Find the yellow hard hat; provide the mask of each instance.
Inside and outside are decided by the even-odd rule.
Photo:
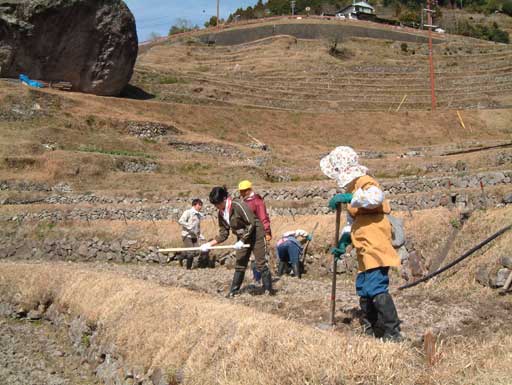
[[[239,191],[247,190],[248,189],[252,188],[252,183],[250,181],[246,180],[240,182],[238,187]]]

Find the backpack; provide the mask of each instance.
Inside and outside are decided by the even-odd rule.
[[[398,218],[388,214],[387,218],[391,224],[392,230],[392,244],[395,249],[397,249],[401,247],[405,244],[406,240],[404,225],[402,219]]]

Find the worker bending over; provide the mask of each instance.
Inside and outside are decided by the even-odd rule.
[[[270,220],[263,197],[253,191],[253,186],[251,182],[246,180],[240,182],[238,187],[240,195],[243,200],[250,208],[263,225],[265,235],[266,247],[265,254],[267,257],[268,243],[272,238],[272,234],[270,224]],[[250,258],[254,281],[257,283],[261,280],[261,275],[256,268],[255,258],[252,254]]]
[[[231,231],[237,236],[237,242],[235,243],[236,255],[236,262],[235,271],[228,297],[232,297],[239,293],[244,277],[251,253],[254,252],[257,270],[261,275],[263,286],[266,293],[273,294],[271,274],[265,258],[265,237],[262,223],[255,216],[251,209],[242,201],[229,197],[226,187],[214,187],[210,193],[209,198],[210,202],[219,210],[218,214],[219,234],[215,239],[201,246],[201,251],[206,252],[212,247],[227,240]],[[244,248],[244,244],[248,244],[249,248]]]
[[[288,266],[291,265],[294,276],[300,279],[301,277],[301,273],[300,258],[304,250],[304,243],[312,238],[306,231],[298,229],[298,230],[286,232],[278,241],[276,245],[276,253],[279,259],[278,272],[278,276],[281,276],[288,271]]]
[[[351,147],[337,147],[328,155],[322,159],[320,165],[324,174],[337,182],[338,186],[347,193],[335,195],[329,202],[329,207],[334,210],[338,204],[346,203],[348,212],[346,225],[337,248],[333,253],[338,258],[345,253],[346,246],[352,243],[357,252],[358,266],[358,273],[356,281],[356,291],[360,298],[360,306],[363,313],[363,329],[366,334],[381,337],[385,340],[400,341],[404,338],[400,335],[400,323],[394,302],[388,290],[389,280],[388,273],[390,267],[400,266],[400,259],[391,243],[392,231],[391,225],[386,216],[391,210],[389,201],[384,198],[384,194],[380,186],[375,179],[367,175],[367,168],[359,164],[356,152]]]
[[[205,240],[201,233],[200,223],[203,217],[201,211],[204,203],[199,199],[193,199],[191,208],[183,212],[178,222],[182,227],[182,238],[185,248],[197,247],[199,240]],[[186,261],[186,267],[189,271],[193,265],[193,261],[195,256],[199,257],[199,253],[192,251],[190,251],[185,254]]]

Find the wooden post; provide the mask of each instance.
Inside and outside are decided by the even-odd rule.
[[[426,358],[427,363],[431,368],[436,362],[436,339],[431,330],[427,330],[424,336],[424,347]]]
[[[336,294],[336,290],[337,268],[337,262],[335,257],[333,254],[333,263],[332,268],[333,274],[332,278],[331,299],[330,298],[331,304],[331,316],[330,321],[332,326],[335,326],[335,316]],[[333,246],[335,248],[337,248],[340,235],[341,213],[341,205],[338,203],[336,206],[336,219],[335,236]]]

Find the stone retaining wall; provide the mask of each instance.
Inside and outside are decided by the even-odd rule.
[[[0,240],[0,259],[5,258],[20,259],[41,260],[80,261],[84,262],[97,261],[107,261],[119,263],[141,262],[154,263],[167,263],[167,255],[158,253],[156,247],[148,246],[137,241],[124,239],[108,241],[97,238],[82,240],[74,238],[66,238],[64,239],[48,239],[43,241],[27,240]]]
[[[71,221],[119,220],[126,221],[151,221],[178,220],[183,210],[190,206],[189,198],[156,207],[140,204],[136,207],[129,207],[129,205],[120,205],[116,207],[87,207],[46,209],[35,212],[20,211],[14,215],[0,214],[0,221],[46,221],[50,222]],[[393,210],[399,211],[420,210],[442,207],[456,207],[460,209],[472,209],[498,207],[512,203],[512,194],[502,195],[495,192],[487,192],[483,194],[478,190],[470,193],[462,191],[444,192],[435,192],[431,194],[413,194],[398,196],[390,199]],[[327,198],[317,197],[313,198],[290,199],[285,207],[279,207],[284,201],[267,199],[268,212],[272,216],[323,215],[331,212],[327,206]],[[215,207],[206,203],[203,212],[208,215],[216,215]],[[293,207],[294,201],[301,207]]]
[[[18,205],[35,204],[56,205],[55,209],[45,209],[34,213],[22,210],[14,215],[0,215],[0,221],[44,220],[52,222],[70,220],[94,221],[99,220],[177,220],[183,210],[189,206],[191,197],[157,197],[149,199],[145,198],[99,196],[94,194],[70,194],[71,186],[64,183],[52,186],[36,182],[12,181],[0,181],[0,190],[27,192],[32,192],[41,196],[25,198],[22,195],[0,199],[0,205]],[[497,171],[457,177],[423,178],[405,178],[398,181],[383,182],[382,185],[395,211],[420,210],[440,207],[477,208],[489,208],[512,203],[512,171]],[[336,189],[331,186],[324,184],[319,186],[309,187],[287,188],[261,191],[261,195],[265,198],[270,214],[275,216],[328,214],[329,210],[326,206],[327,200],[336,193]],[[82,204],[107,207],[84,207],[62,208],[56,206],[67,205],[71,206]],[[206,214],[215,214],[215,209],[207,203],[204,210]],[[495,187],[510,186],[510,191],[497,191]]]
[[[273,36],[286,35],[293,36],[299,39],[342,39],[353,37],[369,38],[416,43],[428,43],[427,36],[413,34],[397,30],[375,28],[371,28],[340,23],[334,24],[288,23],[290,24],[278,23],[275,24],[244,28],[233,30],[227,30],[216,33],[204,34],[198,38],[204,43],[208,43],[212,42],[219,45],[236,45],[246,43]],[[434,44],[442,43],[443,40],[435,38],[433,40]]]

